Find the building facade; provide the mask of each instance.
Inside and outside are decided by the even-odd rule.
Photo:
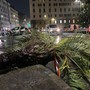
[[[0,0],[0,30],[3,29],[5,30],[10,29],[14,27],[19,24],[18,14],[18,10],[17,12],[14,8],[11,7],[10,3],[9,3],[5,0]]]
[[[5,0],[0,0],[0,28],[7,29],[5,28],[10,27],[10,4]]]
[[[13,28],[16,26],[19,26],[19,20],[18,11],[17,11],[12,7],[10,7],[10,27]]]
[[[52,23],[56,23],[61,25],[72,24],[76,22],[75,18],[76,20],[76,18],[79,14],[81,6],[81,1],[79,0],[29,0],[30,6],[30,18],[33,26],[36,27],[43,27],[46,25],[44,24]]]

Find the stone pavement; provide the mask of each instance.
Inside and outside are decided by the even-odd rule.
[[[52,72],[48,69],[41,65],[37,65],[29,67],[28,67],[12,71],[6,74],[2,75],[0,75],[0,90],[71,90],[69,86],[63,81],[60,79]]]

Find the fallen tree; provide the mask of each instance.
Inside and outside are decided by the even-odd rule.
[[[45,65],[46,64],[50,61],[55,60],[57,60],[59,63],[60,77],[67,83],[71,86],[73,90],[88,90],[90,83],[90,40],[86,37],[87,36],[82,34],[74,36],[70,38],[64,38],[56,45],[53,43],[55,39],[47,34],[44,33],[32,32],[31,35],[22,37],[18,39],[20,43],[16,46],[10,49],[8,49],[8,53],[4,54],[0,56],[0,69],[2,74],[6,69],[11,70],[17,68],[19,68],[32,65],[39,64]]]

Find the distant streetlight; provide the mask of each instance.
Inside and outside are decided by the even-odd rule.
[[[17,16],[13,15],[14,18]]]
[[[2,18],[5,16],[1,15],[1,19]]]
[[[44,15],[44,18],[47,18],[47,15]]]
[[[79,0],[75,0],[76,4],[78,2],[82,2]]]
[[[44,15],[45,24],[47,24],[47,15]]]
[[[24,22],[26,22],[26,19],[24,19]]]
[[[52,18],[51,21],[55,21],[55,18]]]
[[[18,20],[15,21],[18,22]]]
[[[55,23],[56,19],[55,21],[55,18],[52,18],[51,21],[53,23]]]

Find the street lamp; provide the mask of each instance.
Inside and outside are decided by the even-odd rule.
[[[1,15],[1,19],[2,18],[5,16]]]
[[[13,19],[14,18],[17,16],[13,15]]]
[[[56,19],[55,21],[55,18],[52,18],[51,20],[52,24],[55,23]]]
[[[79,0],[75,0],[76,3],[82,2]]]
[[[47,15],[44,15],[44,18],[47,18]]]

